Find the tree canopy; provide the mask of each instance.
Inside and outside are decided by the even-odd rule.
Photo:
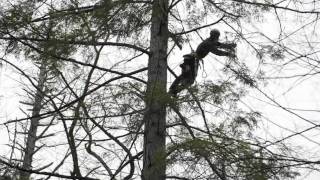
[[[8,179],[141,179],[146,180],[183,179],[256,180],[279,179],[294,179],[317,173],[319,168],[319,148],[318,133],[319,121],[315,118],[319,111],[316,79],[319,73],[319,60],[318,23],[320,11],[320,2],[296,0],[198,0],[54,0],[6,0],[0,4],[0,27],[2,84],[0,120],[1,133],[5,138],[0,153],[0,175]],[[204,59],[195,84],[180,94],[178,98],[172,98],[167,92],[167,86],[178,76],[182,55],[192,52],[208,35],[213,27],[221,31],[220,41],[237,43],[237,58],[231,58],[209,55]]]

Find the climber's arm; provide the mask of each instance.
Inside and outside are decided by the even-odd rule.
[[[221,48],[232,50],[236,47],[236,44],[234,43],[219,43],[218,47]]]
[[[230,56],[230,57],[234,56],[234,54],[230,52],[220,50],[216,48],[213,48],[213,50],[212,48],[210,52],[216,55],[221,56]]]

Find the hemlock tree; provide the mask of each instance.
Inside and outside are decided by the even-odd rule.
[[[168,29],[168,0],[157,0],[153,1],[152,8],[151,23],[150,54],[148,64],[148,78],[145,101],[146,101],[146,111],[143,120],[145,125],[144,128],[143,170],[142,179],[146,180],[153,179],[158,180],[165,179],[166,155],[165,145],[166,133],[166,108],[168,96],[166,93],[167,75],[167,53],[169,32]]]
[[[30,121],[30,125],[28,129],[26,141],[23,158],[22,168],[27,169],[32,169],[32,166],[31,166],[34,153],[36,152],[36,145],[35,147],[36,142],[39,137],[37,135],[37,131],[39,124],[40,118],[37,117],[40,113],[44,96],[43,92],[44,92],[45,83],[47,78],[46,72],[46,68],[44,63],[42,63],[39,69],[40,69],[39,77],[37,86],[37,90],[34,96],[34,101],[32,104],[32,117],[33,117]],[[30,175],[30,173],[24,172],[22,171],[20,175],[20,179],[29,179]]]
[[[41,54],[35,53],[30,52],[30,54],[25,54],[30,58],[39,66],[39,71],[37,83],[34,88],[35,88],[35,93],[32,92],[32,90],[26,92],[31,99],[28,99],[22,103],[27,105],[31,105],[32,112],[31,113],[30,125],[27,129],[27,134],[24,148],[22,153],[23,157],[22,168],[28,170],[32,169],[32,162],[34,154],[42,148],[42,146],[36,147],[36,141],[41,139],[45,137],[52,136],[52,134],[46,134],[46,131],[53,125],[53,121],[54,117],[49,121],[45,123],[43,120],[41,125],[40,122],[41,118],[39,115],[45,108],[47,104],[46,94],[53,93],[54,86],[56,79],[59,69],[61,65],[58,60],[52,57],[45,54]],[[61,46],[57,47],[56,44],[52,44],[49,42],[41,42],[40,47],[41,45],[46,53],[56,54],[60,56],[66,56],[71,53],[73,47],[69,46]],[[47,25],[46,33],[48,39],[55,37],[54,31],[52,33],[52,28],[54,25],[50,20]],[[21,180],[24,179],[30,179],[30,172],[25,171],[21,171],[19,176]],[[39,126],[46,126],[39,134],[38,129]],[[46,99],[46,102],[43,101]]]
[[[298,33],[299,29],[308,30],[312,24],[316,27],[319,3],[314,1],[309,3],[282,1],[277,2],[232,0],[228,1],[199,1],[163,0],[145,1],[123,0],[84,1],[74,0],[66,1],[53,0],[49,1],[8,1],[1,6],[0,33],[4,50],[2,61],[9,64],[16,60],[11,54],[34,60],[36,55],[46,57],[56,64],[64,64],[58,67],[52,66],[52,70],[56,72],[54,90],[45,94],[46,108],[39,114],[7,120],[6,124],[10,129],[15,122],[24,123],[30,119],[40,123],[52,118],[56,125],[47,129],[41,140],[42,147],[33,159],[37,160],[27,167],[21,164],[21,154],[15,154],[16,164],[7,157],[0,160],[3,165],[38,177],[49,178],[86,179],[142,179],[146,180],[177,179],[289,179],[297,176],[300,168],[316,169],[317,161],[307,159],[295,154],[286,145],[284,141],[316,128],[318,124],[296,114],[273,99],[260,88],[261,84],[266,78],[264,71],[268,69],[270,64],[279,64],[280,68],[288,67],[293,62],[309,64],[308,75],[312,75],[316,69],[316,47],[309,41],[307,47],[298,45],[313,33],[302,36]],[[222,76],[215,75],[211,81],[199,81],[196,85],[183,92],[178,99],[173,99],[166,93],[167,79],[167,70],[175,76],[170,67],[180,61],[172,54],[180,52],[176,47],[190,46],[190,51],[199,44],[199,39],[206,38],[209,30],[214,27],[226,32],[225,40],[232,40],[238,44],[238,59],[231,59],[207,57],[205,63],[214,62],[216,67],[221,69]],[[263,138],[254,132],[264,117],[258,110],[244,107],[243,100],[250,89],[256,90],[280,108],[297,116],[313,127],[270,142],[270,138]],[[298,19],[311,18],[312,22],[304,22],[294,31],[287,31],[285,22],[286,18]],[[264,30],[258,28],[271,15],[278,24],[278,29]],[[252,62],[259,62],[260,72],[256,75],[251,72]],[[30,72],[25,72],[23,78],[32,81]],[[298,37],[299,43],[292,42],[291,36]],[[33,144],[27,143],[27,148],[32,149]],[[48,28],[54,36],[48,35]]]

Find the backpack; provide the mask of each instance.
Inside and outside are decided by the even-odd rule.
[[[200,60],[196,59],[196,54],[194,53],[189,54],[183,55],[184,61],[183,59],[183,63],[179,66],[182,68],[182,73],[186,73],[192,75],[192,76],[194,79],[197,75],[199,65],[199,61]]]

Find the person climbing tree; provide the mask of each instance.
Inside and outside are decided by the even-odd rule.
[[[215,29],[214,29],[210,31],[210,37],[201,42],[197,48],[195,53],[187,54],[183,56],[184,60],[184,61],[180,66],[182,70],[181,75],[176,78],[169,89],[169,94],[170,94],[175,97],[178,93],[185,89],[193,84],[196,78],[198,70],[199,65],[199,61],[203,59],[210,52],[216,55],[220,56],[224,56],[235,57],[234,49],[237,45],[234,43],[223,43],[219,42],[219,38],[220,34],[219,30]],[[221,50],[221,49],[225,49],[226,51]]]

